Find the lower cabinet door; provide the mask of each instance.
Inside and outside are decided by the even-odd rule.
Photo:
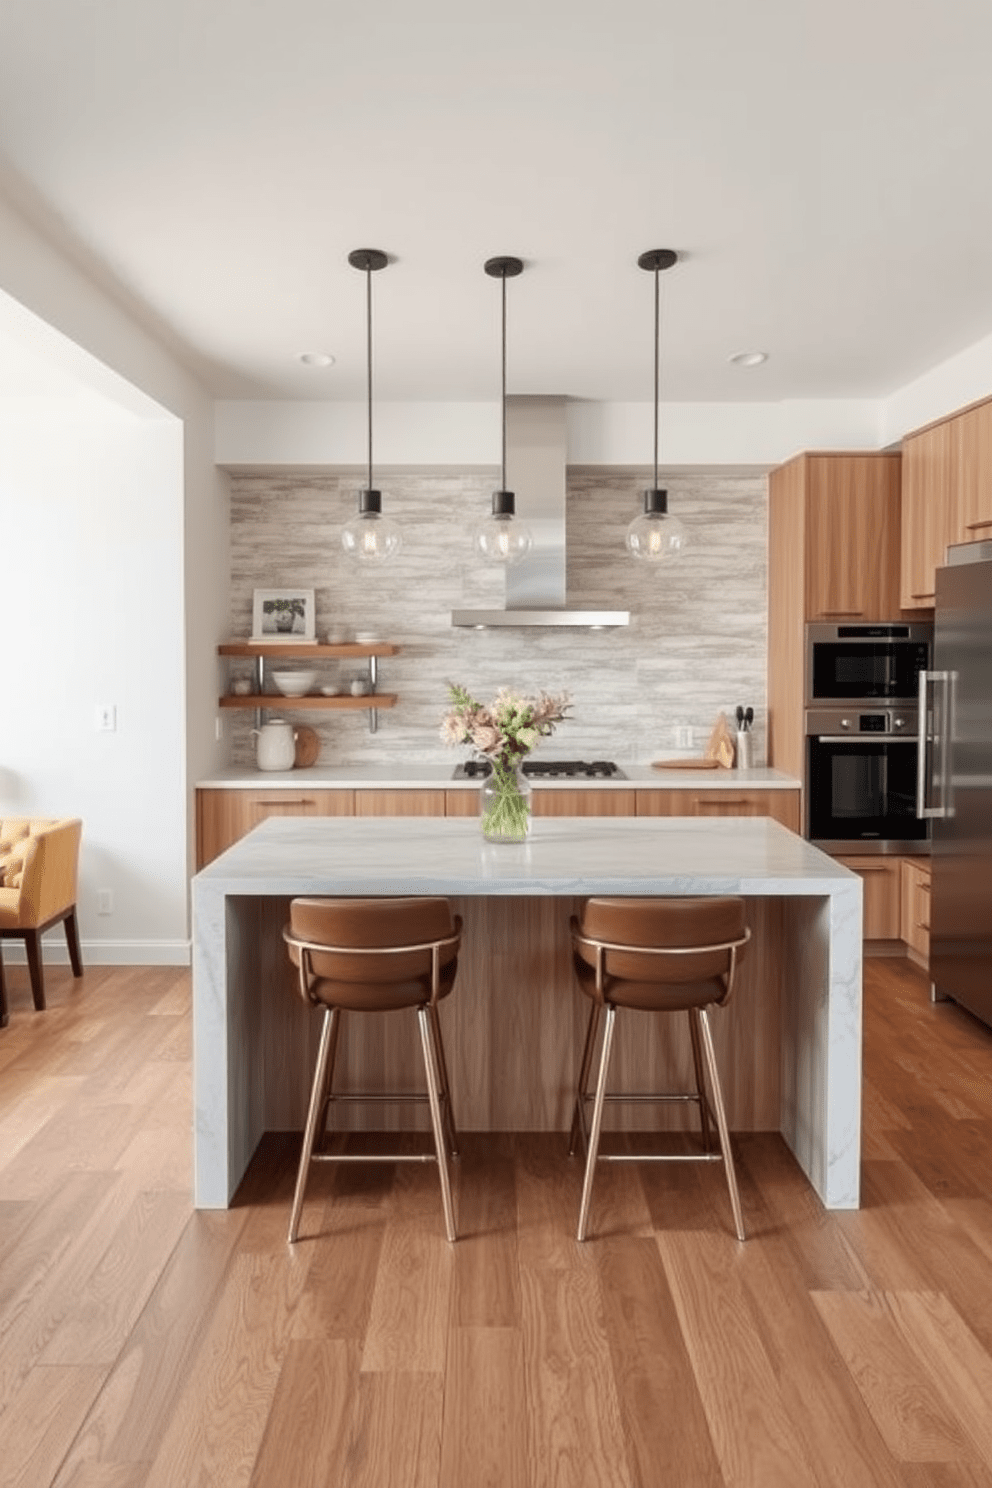
[[[903,859],[901,865],[901,938],[924,966],[929,964],[930,913],[930,895],[931,875],[929,866],[922,866],[910,859]]]
[[[867,940],[897,940],[901,938],[901,889],[900,866],[902,861],[899,857],[838,856],[837,860],[860,875],[863,883],[863,937]]]
[[[669,789],[641,789],[636,792],[638,815],[691,816],[769,816],[795,832],[799,832],[799,790]]]

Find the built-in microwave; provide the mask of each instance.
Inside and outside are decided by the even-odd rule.
[[[929,669],[933,635],[933,624],[896,622],[850,624],[817,622],[806,626],[805,701],[807,707],[868,702],[914,702],[918,698],[918,674]]]

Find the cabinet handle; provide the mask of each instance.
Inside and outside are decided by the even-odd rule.
[[[929,934],[930,926],[928,922],[916,921],[916,927],[925,931]]]
[[[888,865],[881,864],[879,865],[863,865],[851,870],[860,874],[869,873],[888,873],[892,871]]]
[[[916,593],[911,594],[911,598],[916,599],[931,599],[935,597],[935,591],[928,591],[930,592]]]
[[[968,523],[966,526],[966,530],[975,530],[988,527],[992,527],[992,518]]]
[[[280,797],[272,800],[261,800],[254,803],[255,807],[266,806],[312,806],[316,802],[311,798],[295,798]]]
[[[825,610],[820,612],[824,618],[852,618],[863,617],[864,613],[862,610],[854,610],[850,611],[840,610]]]
[[[693,804],[698,807],[712,806],[716,807],[729,806],[744,806],[750,804],[748,798],[723,798],[718,801],[713,801],[708,798],[694,798]]]

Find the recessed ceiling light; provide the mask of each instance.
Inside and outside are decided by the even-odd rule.
[[[335,360],[334,356],[323,352],[304,352],[299,354],[297,359],[305,366],[316,368],[325,368],[334,364]]]
[[[729,356],[727,361],[738,366],[748,368],[755,367],[765,362],[768,358],[768,353],[761,351],[742,351]]]

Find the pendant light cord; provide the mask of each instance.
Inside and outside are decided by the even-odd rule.
[[[502,290],[502,348],[501,371],[502,376],[501,389],[501,416],[502,422],[501,439],[502,488],[505,492],[507,487],[506,466],[506,442],[507,438],[506,397],[506,371],[507,367],[506,350],[506,332],[507,328],[506,309],[506,278],[505,273],[501,280]]]
[[[373,416],[372,407],[372,271],[370,263],[366,268],[367,290],[367,392],[368,414],[368,490],[373,489],[372,422]]]
[[[654,333],[654,472],[653,489],[658,490],[659,409],[660,395],[660,272],[657,266],[654,272],[654,316],[655,320]]]

